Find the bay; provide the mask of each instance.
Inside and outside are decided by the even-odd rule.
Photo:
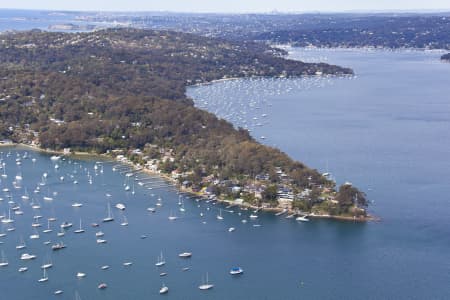
[[[295,277],[302,269],[313,282],[314,288],[306,298],[327,299],[337,298],[354,299],[364,298],[375,299],[444,299],[448,295],[450,230],[449,221],[450,163],[448,159],[450,152],[449,134],[450,108],[449,65],[440,61],[441,52],[372,50],[362,49],[289,49],[291,58],[314,62],[323,61],[353,68],[357,76],[349,78],[317,77],[297,79],[240,79],[191,88],[188,92],[198,107],[204,108],[232,122],[237,126],[247,127],[255,138],[266,144],[280,148],[292,157],[324,172],[331,172],[338,183],[350,181],[367,193],[372,202],[371,212],[381,218],[380,222],[360,225],[315,221],[313,226],[321,226],[322,230],[303,242],[312,248],[309,253],[294,245],[299,252],[291,258],[301,263]],[[309,254],[311,259],[306,263],[300,259]],[[305,236],[302,230],[297,243]],[[299,297],[304,294],[292,291]],[[313,230],[308,223],[307,231]],[[330,240],[321,240],[326,235]]]

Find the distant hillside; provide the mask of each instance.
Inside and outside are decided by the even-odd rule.
[[[160,158],[162,153],[169,153],[172,158],[160,166],[167,173],[177,170],[191,175],[190,179],[200,187],[203,183],[203,177],[212,175],[220,180],[231,179],[241,182],[258,174],[275,174],[276,168],[280,168],[290,176],[290,182],[297,190],[317,185],[322,187],[334,185],[316,171],[292,160],[279,150],[264,146],[254,141],[244,129],[236,130],[231,124],[192,106],[192,100],[186,97],[185,90],[187,85],[225,78],[257,76],[293,76],[312,75],[320,72],[324,74],[351,74],[353,70],[325,64],[304,63],[281,58],[278,51],[262,44],[250,43],[235,43],[188,34],[171,32],[130,29],[112,29],[87,33],[52,33],[36,31],[1,35],[0,47],[0,137],[26,142],[37,139],[43,148],[60,149],[68,147],[77,150],[103,152],[114,149],[140,149],[149,158]],[[276,176],[272,176],[274,182],[281,181]]]

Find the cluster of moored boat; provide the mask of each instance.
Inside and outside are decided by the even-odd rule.
[[[47,240],[43,243],[53,251],[60,251],[68,247],[62,239],[68,233],[81,234],[86,232],[80,218],[78,227],[69,221],[61,221],[55,233],[53,224],[59,220],[53,215],[47,218],[46,227],[41,223],[44,218],[40,213],[43,206],[38,199],[42,199],[46,204],[51,203],[59,197],[56,191],[52,193],[48,184],[50,176],[48,172],[43,173],[32,195],[28,194],[27,189],[23,187],[24,180],[18,166],[19,172],[12,183],[14,189],[6,188],[8,177],[6,171],[7,165],[1,156],[0,161],[0,173],[3,172],[0,179],[0,185],[5,196],[0,198],[0,204],[7,202],[8,214],[0,215],[2,230],[0,234],[0,244],[4,243],[1,238],[7,235],[7,232],[16,231],[14,226],[19,220],[19,216],[24,214],[20,206],[29,204],[34,215],[31,226],[33,231],[29,238],[31,240],[38,240],[44,236],[50,238],[53,234],[59,239],[55,241]],[[49,254],[41,267],[43,275],[36,281],[43,283],[49,281],[49,272],[54,266]],[[91,227],[99,227],[101,223],[107,223],[115,221],[109,200],[107,206],[107,215],[97,223],[91,223]],[[123,219],[120,225],[124,226],[129,225],[124,213],[126,206],[122,203],[118,203],[113,206],[121,212]],[[36,259],[38,255],[24,252],[20,254],[20,261],[24,263]],[[134,177],[127,173],[125,191],[133,194],[135,193],[134,182],[131,186],[130,180]],[[107,243],[104,231],[98,230],[95,234],[96,242],[101,245]],[[202,290],[207,290],[213,288],[213,284],[209,282],[208,273],[198,288]],[[71,174],[67,174],[56,179],[62,183],[71,177],[71,184],[79,184],[78,180]],[[54,164],[55,170],[59,170],[64,158],[52,155],[51,160]],[[3,249],[1,249],[0,268],[8,267],[9,263]],[[154,207],[148,207],[147,212],[155,213],[162,205],[162,200],[159,196]],[[28,248],[21,234],[16,249],[21,252]],[[166,264],[162,252],[154,265],[161,267]],[[232,275],[238,275],[243,273],[243,268],[235,267],[228,272]],[[30,158],[26,152],[22,157],[17,153],[17,166],[22,165],[22,160]],[[22,204],[12,200],[18,195],[13,195],[13,191],[22,192]],[[178,203],[180,212],[185,213],[184,200],[180,194]],[[84,203],[77,201],[69,205],[76,210],[82,209]],[[192,252],[182,252],[177,256],[182,259],[188,259],[192,256]],[[169,292],[169,288],[163,283],[159,291],[161,295]],[[105,289],[109,286],[104,281],[97,284],[98,289]],[[95,172],[103,171],[103,164],[95,163]],[[79,280],[87,276],[85,272],[77,272],[75,276]],[[18,273],[28,272],[28,267],[24,265],[18,268]],[[87,171],[88,183],[93,185],[93,176]],[[169,217],[171,221],[178,219],[175,213],[171,213]],[[122,266],[127,267],[132,266],[132,261],[125,261]],[[222,211],[218,211],[217,220],[223,220]],[[63,290],[59,289],[54,291],[55,296],[62,294]],[[136,175],[136,180],[140,186],[145,186],[142,180],[138,180]],[[101,270],[108,270],[110,265],[102,265]],[[188,271],[191,267],[185,266],[180,270]],[[228,231],[232,232],[237,228],[229,226]],[[160,277],[167,276],[167,272],[160,272]],[[258,215],[252,214],[249,219],[256,219]],[[36,163],[36,159],[32,158],[31,162]],[[106,194],[107,198],[111,197],[110,193]],[[45,191],[45,195],[41,195],[41,191]],[[146,238],[147,234],[140,237]],[[201,213],[201,218],[205,214]]]

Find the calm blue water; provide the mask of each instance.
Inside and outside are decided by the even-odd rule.
[[[283,80],[260,79],[228,81],[190,89],[189,94],[199,106],[250,130],[253,136],[265,143],[277,146],[293,157],[321,170],[331,172],[339,183],[349,180],[366,192],[373,203],[371,211],[382,218],[382,222],[357,225],[319,221],[309,224],[281,229],[285,235],[292,230],[293,237],[280,245],[282,255],[271,256],[265,264],[277,263],[275,257],[284,257],[292,263],[277,262],[282,266],[276,274],[285,280],[286,284],[279,282],[275,286],[287,288],[286,296],[325,299],[335,298],[356,299],[364,298],[417,299],[446,299],[449,294],[450,200],[448,196],[450,192],[450,133],[450,65],[439,61],[440,53],[415,51],[313,50],[291,49],[291,57],[308,61],[325,61],[354,68],[357,76],[353,78],[314,78]],[[300,278],[306,281],[303,288],[291,286],[288,282]]]
[[[296,50],[290,56],[310,61],[320,60],[352,67],[358,75],[354,78],[310,78],[291,80],[237,80],[189,89],[188,94],[196,100],[196,104],[232,121],[235,125],[249,128],[255,138],[270,145],[275,145],[293,157],[321,170],[331,172],[338,182],[351,181],[367,193],[373,204],[370,210],[383,219],[377,223],[357,224],[318,220],[305,224],[267,214],[245,224],[240,221],[248,218],[248,212],[232,213],[223,208],[224,221],[217,221],[218,206],[185,198],[185,213],[179,212],[177,192],[158,178],[140,174],[126,182],[125,173],[111,170],[116,163],[103,162],[103,173],[94,169],[95,161],[70,159],[58,162],[59,170],[47,155],[20,148],[1,148],[8,178],[1,178],[0,214],[7,214],[12,201],[20,205],[23,215],[14,216],[15,231],[8,232],[3,224],[0,230],[8,235],[0,239],[0,246],[10,265],[0,269],[0,299],[73,299],[76,290],[83,299],[152,299],[160,297],[158,292],[163,282],[170,288],[167,298],[182,299],[449,299],[450,198],[449,125],[450,65],[439,62],[439,53],[347,50]],[[33,24],[1,15],[0,30],[13,29],[48,28],[48,23]],[[115,221],[107,224],[99,221],[106,216],[108,201],[113,206],[120,201],[128,207],[123,214],[113,207]],[[50,257],[54,265],[48,272],[48,283],[38,283],[46,257]],[[34,232],[31,224],[35,215],[42,215],[39,240],[28,239]],[[215,288],[203,293],[197,288],[207,271]],[[70,221],[75,225],[61,239],[55,234],[62,221]],[[66,249],[54,253],[44,242],[61,240],[67,245]],[[228,274],[229,268],[241,265],[246,273],[237,279]],[[134,179],[148,183],[143,187],[135,182],[135,194],[124,191],[124,183],[132,184]],[[108,244],[96,244],[94,233],[99,230],[104,231]],[[44,234],[48,217],[57,217],[52,233]],[[155,214],[147,212],[147,207],[154,207],[159,196],[164,204]],[[20,261],[19,256],[25,252],[38,255],[34,261]],[[162,250],[167,264],[159,269],[154,265]],[[39,193],[34,193],[45,171],[49,177]],[[15,250],[21,236],[26,240],[27,250]],[[192,259],[182,260],[176,255],[185,251],[193,252]],[[24,178],[18,189],[12,185],[18,173]],[[30,154],[19,167],[15,160],[26,152]],[[74,235],[80,219],[86,232]],[[108,288],[102,291],[96,289],[99,282],[107,282]],[[86,272],[86,278],[76,279],[76,272]],[[124,213],[130,225],[120,226]],[[167,220],[171,212],[180,218],[175,221]],[[31,202],[41,204],[41,210],[32,209]],[[30,267],[24,274],[16,271],[22,266]],[[31,200],[20,199],[27,189]],[[64,295],[53,296],[56,289],[64,290]],[[72,208],[74,202],[84,203],[82,208]],[[232,234],[226,231],[231,225],[237,228]],[[99,222],[100,228],[90,227],[91,222]],[[100,270],[101,265],[111,265],[109,270]],[[122,266],[127,260],[134,263],[129,267]],[[48,195],[54,197],[52,201],[43,200]],[[167,272],[168,276],[160,277],[160,272]],[[88,181],[88,174],[92,176],[92,185]]]

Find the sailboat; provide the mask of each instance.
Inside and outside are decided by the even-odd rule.
[[[17,250],[20,250],[26,248],[26,245],[24,240],[22,236],[20,237],[20,241],[19,243],[16,247]]]
[[[179,203],[180,208],[178,209],[182,212],[185,212],[184,203],[183,199],[182,201],[181,199],[181,204]]]
[[[3,174],[1,175],[3,178],[7,178],[6,169],[6,165],[7,164],[3,163]]]
[[[53,199],[54,198],[50,196],[50,189],[48,189],[48,193],[47,196],[44,196],[43,199],[47,201],[52,201]]]
[[[9,265],[7,264],[9,264],[7,259],[3,250],[2,250],[1,254],[0,267],[5,267]]]
[[[50,227],[50,220],[49,219],[47,220],[48,224],[47,229],[43,230],[43,233],[48,233],[52,232],[52,229]]]
[[[41,265],[41,269],[47,269],[52,267],[53,265],[49,256],[46,257],[48,258],[46,263],[45,261],[43,265]]]
[[[219,220],[223,220],[222,214],[222,210],[220,208],[219,213],[220,214],[215,217]]]
[[[80,217],[80,224],[79,229],[75,230],[74,233],[84,233],[85,231],[83,228],[82,230],[81,219]]]
[[[208,278],[208,273],[206,273],[206,282],[202,283],[199,287],[200,290],[206,290],[210,289],[214,287],[214,285],[209,283]]]
[[[164,265],[165,265],[166,262],[165,261],[163,257],[163,255],[162,250],[160,256],[158,256],[157,263],[155,263],[155,266],[160,267]]]
[[[171,211],[169,216],[168,219],[171,220],[176,220],[178,217],[177,216],[172,214],[172,211]]]
[[[39,283],[40,281],[40,283],[48,281],[48,277],[47,274],[46,269],[43,269],[43,277],[38,280]]]
[[[11,209],[9,209],[8,216],[9,217],[5,219],[5,218],[1,220],[1,222],[7,224],[15,222],[13,221],[15,220],[11,219]]]
[[[108,210],[108,214],[107,217],[106,217],[101,221],[106,222],[110,222],[114,220],[113,216],[112,215],[110,204],[108,201],[108,207],[107,205]]]
[[[119,224],[122,226],[128,226],[128,222],[126,217],[127,216],[123,215],[123,222]]]
[[[23,200],[28,200],[29,199],[29,195],[27,191],[27,188],[25,188],[24,196],[23,194],[21,197]]]

